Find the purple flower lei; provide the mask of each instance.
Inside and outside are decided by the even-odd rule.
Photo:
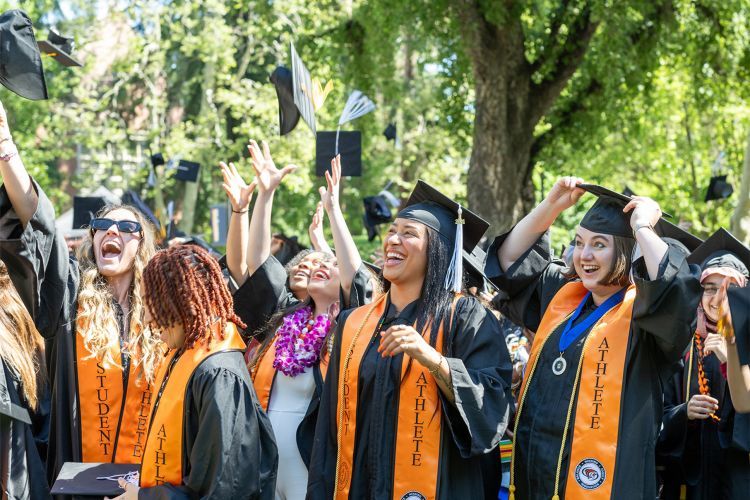
[[[273,367],[288,376],[294,377],[301,373],[307,368],[318,362],[325,337],[330,329],[331,322],[327,314],[321,315],[312,320],[313,311],[309,305],[283,318],[283,322],[277,331],[276,349]]]

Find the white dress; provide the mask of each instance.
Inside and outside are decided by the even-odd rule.
[[[279,462],[276,486],[276,500],[304,500],[306,493],[308,472],[299,452],[296,436],[297,430],[306,413],[315,390],[313,367],[309,367],[302,373],[294,377],[290,377],[278,370],[275,376],[267,413],[272,425],[278,449]]]

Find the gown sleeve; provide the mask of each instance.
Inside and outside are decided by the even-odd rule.
[[[687,404],[681,400],[683,375],[682,366],[665,386],[663,395],[664,399],[664,407],[662,423],[662,427],[659,434],[657,446],[657,453],[678,458],[682,456],[685,448],[688,427],[687,410]]]
[[[235,313],[240,317],[247,326],[245,331],[248,336],[254,337],[260,333],[263,327],[275,312],[294,304],[298,301],[287,287],[287,272],[275,257],[270,256],[245,282],[233,295]]]
[[[209,499],[274,498],[275,480],[269,487],[266,483],[261,491],[262,477],[257,468],[264,463],[262,441],[264,437],[262,415],[248,382],[232,370],[216,366],[194,374],[188,396],[193,400],[186,415],[187,427],[186,443],[189,449],[189,467],[181,486],[164,485],[139,489],[139,499],[181,499],[204,498]]]
[[[510,391],[512,366],[509,354],[497,319],[476,298],[461,298],[456,306],[446,357],[450,369],[455,403],[450,403],[441,392],[442,406],[455,444],[464,458],[481,455],[493,449],[500,441],[508,425],[514,399]]]
[[[729,289],[728,294],[729,307],[738,351],[739,360],[741,365],[750,365],[750,285],[743,288],[739,288],[733,287]]]
[[[568,281],[563,274],[565,267],[563,262],[552,258],[548,233],[543,234],[507,271],[503,271],[499,262],[497,251],[508,236],[510,231],[495,239],[488,252],[485,274],[500,290],[493,303],[501,313],[515,323],[536,332],[544,312],[557,291]]]
[[[371,303],[374,297],[374,288],[372,282],[374,277],[369,271],[363,262],[353,277],[348,298],[344,296],[343,287],[340,291],[340,298],[341,310],[352,309]]]
[[[644,260],[640,258],[633,263],[633,277],[636,288],[636,297],[633,309],[633,322],[635,327],[650,337],[662,355],[664,365],[674,365],[685,351],[695,331],[696,312],[702,293],[699,278],[699,268],[688,264],[683,251],[669,243],[669,248],[660,264],[657,278],[650,281]]]
[[[0,259],[6,264],[9,276],[42,336],[48,339],[55,336],[65,304],[66,289],[70,272],[77,278],[77,265],[70,256],[64,238],[56,231],[54,208],[40,186],[32,178],[32,184],[38,195],[38,203],[36,211],[29,222],[23,226],[11,204],[4,186],[0,187]]]

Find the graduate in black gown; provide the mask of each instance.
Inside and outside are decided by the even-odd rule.
[[[727,380],[735,409],[739,413],[750,414],[750,285],[742,288],[737,287],[729,288],[727,293],[728,299],[723,305],[719,329],[726,342],[727,354]],[[750,443],[750,434],[745,437],[745,443]]]
[[[745,287],[749,272],[743,261],[750,263],[750,250],[721,228],[693,252],[687,260],[702,266],[701,283],[703,287],[703,295],[698,311],[697,329],[689,351],[683,358],[683,369],[673,377],[664,394],[664,418],[657,451],[664,461],[663,486],[660,497],[666,499],[735,499],[746,498],[750,489],[750,449],[745,441],[750,429],[750,416],[735,413],[726,379],[727,352],[725,343],[717,331],[720,307],[726,294],[721,285],[726,277],[733,286]]]
[[[0,351],[0,498],[25,499],[44,499],[50,496],[48,485],[44,478],[46,473],[44,463],[49,417],[49,394],[44,363],[44,342],[10,280],[5,265],[0,262]]]
[[[662,413],[662,391],[693,334],[694,312],[700,296],[697,268],[691,271],[684,250],[668,245],[655,233],[654,226],[662,227],[661,212],[654,200],[638,197],[628,198],[595,185],[585,187],[600,196],[577,227],[571,269],[552,259],[546,232],[562,211],[576,204],[584,193],[581,178],[560,178],[542,203],[508,233],[498,237],[489,251],[486,272],[502,291],[497,302],[503,314],[536,333],[517,411],[510,493],[519,499],[580,498],[654,498],[657,492],[654,454]],[[631,264],[632,249],[637,241],[643,256]]]
[[[389,229],[384,245],[384,276],[391,290],[372,304],[343,312],[340,316],[316,429],[307,496],[312,499],[373,498],[484,498],[482,457],[496,447],[507,426],[512,400],[510,393],[511,361],[496,318],[476,299],[456,292],[462,286],[461,245],[469,253],[487,228],[486,223],[421,181]],[[456,220],[466,224],[457,231]]]
[[[225,285],[219,265],[205,250],[193,245],[180,245],[158,252],[143,272],[148,325],[158,331],[169,349],[158,370],[155,385],[158,391],[149,422],[149,430],[140,471],[140,488],[120,481],[126,492],[119,499],[209,498],[222,499],[273,499],[278,457],[270,423],[260,407],[243,360],[244,343],[236,326],[244,326],[234,312],[229,291]]]

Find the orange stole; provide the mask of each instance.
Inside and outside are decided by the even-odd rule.
[[[165,484],[180,485],[182,481],[182,464],[184,401],[186,388],[195,369],[210,355],[218,352],[244,349],[245,345],[234,324],[227,323],[224,340],[217,340],[210,346],[202,344],[184,352],[174,364],[166,380],[167,371],[173,361],[177,350],[171,350],[160,366],[157,374],[155,387],[162,388],[153,410],[140,473],[140,486],[147,487]]]
[[[269,347],[258,362],[255,370],[252,374],[253,385],[255,389],[260,403],[265,412],[268,410],[273,382],[276,374],[276,370],[273,366],[273,362],[275,358],[276,340],[276,336]],[[323,382],[325,380],[330,357],[327,353],[327,346],[324,344],[321,348],[321,356],[319,362],[319,366]]]
[[[428,369],[404,355],[402,364],[394,471],[393,498],[399,500],[411,492],[417,493],[428,499],[436,499],[441,437],[441,424],[442,416],[439,389]],[[350,315],[342,333],[342,352],[337,410],[338,419],[337,430],[338,456],[334,497],[339,500],[348,499],[352,479],[358,392],[359,365],[385,311],[386,295],[382,295],[372,304],[355,309]],[[438,349],[442,347],[443,329],[441,324],[436,343]],[[429,341],[429,328],[423,334]]]
[[[589,331],[584,349],[575,413],[574,429],[565,492],[565,499],[605,499],[611,498],[618,438],[623,379],[635,293],[635,289],[632,285],[627,290],[623,301],[605,314]],[[559,290],[545,312],[534,340],[528,365],[534,369],[544,345],[553,331],[571,315],[587,292],[581,282],[572,282],[565,285]],[[519,400],[523,397],[533,371],[524,379]],[[567,369],[578,369],[572,363]],[[552,369],[547,366],[539,369]]]
[[[77,383],[80,414],[82,461],[90,462],[140,463],[147,434],[147,419],[150,412],[152,396],[152,389],[130,360],[126,394],[123,398],[123,369],[118,365],[105,368],[100,360],[90,356],[89,351],[85,348],[82,335],[76,332]],[[118,362],[122,359],[119,347],[112,347],[111,352],[113,359]],[[78,326],[80,332],[82,328],[80,320]]]

